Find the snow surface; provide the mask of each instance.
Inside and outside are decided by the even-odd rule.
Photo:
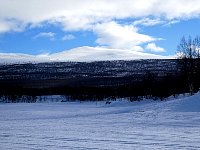
[[[176,56],[165,56],[142,52],[129,49],[117,49],[101,47],[96,47],[82,46],[84,47],[79,47],[72,49],[62,51],[57,53],[47,54],[34,55],[15,53],[0,53],[0,64],[26,63],[35,62],[35,63],[40,62],[57,62],[61,61],[68,62],[85,62],[102,61],[123,60],[128,60],[149,59],[175,59]]]
[[[117,150],[121,149],[125,150],[142,149],[159,149],[163,150],[172,149],[200,149],[200,93],[193,96],[174,100],[162,101],[163,102],[157,101],[145,100],[140,102],[116,101],[106,105],[105,102],[80,102],[52,103],[44,103],[24,104],[20,103],[16,104],[0,104],[0,149],[5,150],[9,149],[20,150],[24,149],[39,150],[71,149],[78,150],[99,150]]]

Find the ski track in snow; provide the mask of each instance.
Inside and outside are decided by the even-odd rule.
[[[175,149],[188,149],[193,150],[200,149],[200,93],[199,93],[191,97],[174,100],[165,101],[161,102],[157,101],[150,101],[135,102],[119,101],[113,102],[109,105],[105,105],[105,102],[85,102],[81,103],[77,102],[57,103],[12,104],[0,104],[0,150],[6,150],[10,149],[17,150],[27,149],[34,150],[52,150],[59,149],[64,150],[68,149],[77,150],[115,150],[152,149],[168,150]]]

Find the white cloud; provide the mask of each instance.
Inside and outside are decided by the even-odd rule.
[[[164,26],[171,26],[172,25],[180,22],[180,20],[171,20],[167,22]]]
[[[63,42],[64,41],[71,40],[75,39],[75,36],[71,34],[69,34],[62,37]]]
[[[0,18],[0,33],[11,32],[11,31],[18,32],[23,31],[25,27],[25,24],[20,22],[16,20],[1,20]]]
[[[161,25],[166,26],[164,27],[170,26],[172,25],[180,22],[181,21],[176,19],[174,20],[162,20],[159,18],[149,19],[151,18],[141,18],[143,19],[139,19],[133,22],[133,25],[136,26],[142,26],[140,25],[145,26],[150,26]]]
[[[33,37],[33,39],[42,38],[49,38],[50,40],[54,40],[55,38],[55,36],[56,34],[52,32],[42,32]]]
[[[135,26],[139,25],[148,26],[152,26],[164,23],[164,21],[163,21],[158,18],[154,19],[146,18],[142,18],[142,19],[134,21],[133,24]]]
[[[131,25],[122,25],[118,24],[115,22],[107,22],[109,23],[105,23],[99,24],[94,27],[94,31],[97,35],[98,37],[96,41],[96,43],[101,44],[99,45],[107,46],[111,48],[130,49],[137,51],[142,51],[142,47],[139,47],[139,45],[147,42],[155,41],[156,39],[150,36],[138,33],[138,29]]]
[[[151,51],[154,52],[165,52],[165,49],[157,46],[156,45],[155,43],[149,43],[146,47],[146,49]]]
[[[166,56],[151,54],[142,52],[138,52],[133,50],[130,50],[114,49],[99,47],[91,47],[83,46],[85,47],[80,47],[56,53],[50,54],[43,54],[34,56],[34,55],[19,54],[7,53],[0,53],[0,63],[15,63],[34,62],[41,62],[60,61],[71,61],[88,62],[93,61],[112,60],[127,60],[146,59],[167,59],[176,58],[173,56]]]
[[[100,22],[109,21],[116,19],[136,18],[140,18],[152,16],[156,18],[162,18],[165,20],[174,20],[189,19],[195,17],[199,17],[200,13],[200,0],[167,0],[163,1],[159,0],[114,0],[116,1],[110,0],[58,0],[60,1],[54,0],[34,0],[30,1],[24,0],[0,0],[0,22],[1,32],[14,31],[17,26],[18,22],[22,23],[26,25],[35,25],[40,24],[45,22],[52,23],[58,23],[62,25],[65,30],[91,30],[92,26]],[[7,27],[6,30],[3,22],[8,19],[12,19],[16,20],[14,23],[13,27]]]

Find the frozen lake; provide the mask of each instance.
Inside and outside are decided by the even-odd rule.
[[[183,149],[200,149],[200,93],[192,97],[166,101],[162,102],[150,101],[135,102],[119,101],[113,102],[109,105],[105,105],[105,102],[82,102],[53,103],[15,104],[0,104],[0,150],[6,150],[10,149],[19,150],[25,149],[36,150],[54,150],[56,149],[93,150],[97,149],[102,150],[117,150],[122,149],[126,150],[141,149]]]

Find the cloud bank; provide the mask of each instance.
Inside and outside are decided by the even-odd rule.
[[[99,45],[108,46],[112,48],[128,49],[132,49],[138,51],[142,51],[142,48],[137,45],[139,45],[143,43],[152,42],[150,41],[155,41],[156,39],[150,36],[138,33],[138,29],[136,28],[132,25],[122,25],[118,24],[115,22],[107,22],[109,23],[98,24],[94,29],[94,30],[98,36],[98,38],[96,41]]]
[[[199,17],[200,13],[200,0],[167,0],[163,1],[159,0],[119,0],[83,0],[50,0],[36,0],[32,1],[22,0],[0,0],[0,31],[5,32],[11,30],[19,30],[26,26],[30,25],[34,25],[41,24],[47,22],[53,24],[60,23],[63,27],[64,30],[90,30],[94,24],[98,23],[112,20],[117,19],[136,18],[143,17],[152,16],[156,18],[163,18],[164,20],[187,19],[197,17]],[[146,19],[147,25],[155,24],[158,20],[151,21]]]

